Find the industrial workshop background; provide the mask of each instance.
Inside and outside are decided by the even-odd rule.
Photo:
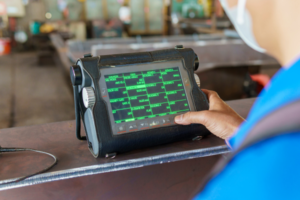
[[[280,67],[277,61],[271,57],[257,52],[248,47],[240,38],[222,8],[218,0],[0,0],[0,116],[0,129],[5,128],[41,124],[75,119],[72,87],[69,75],[69,67],[79,58],[88,53],[97,56],[124,53],[130,53],[163,49],[173,48],[177,45],[182,45],[186,48],[192,48],[199,57],[200,64],[197,73],[201,81],[201,87],[217,91],[223,100],[231,100],[254,97],[258,94]]]

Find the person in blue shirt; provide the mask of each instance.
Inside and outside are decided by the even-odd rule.
[[[203,124],[214,134],[226,140],[232,149],[233,154],[229,160],[222,165],[201,190],[194,198],[207,200],[220,199],[256,199],[300,199],[300,25],[300,0],[220,0],[225,11],[243,40],[251,47],[260,52],[264,52],[275,57],[283,67],[273,78],[269,84],[260,94],[246,120],[241,117],[224,102],[220,98],[215,91],[203,90],[210,102],[209,111],[191,112],[175,117],[175,122],[184,125],[195,123]]]

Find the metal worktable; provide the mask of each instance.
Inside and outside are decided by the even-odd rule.
[[[240,39],[233,39],[225,36],[225,34],[210,35],[168,36],[163,37],[131,38],[95,39],[83,41],[70,40],[66,42],[57,34],[51,34],[50,37],[53,44],[56,49],[58,56],[55,56],[58,65],[62,67],[68,82],[70,81],[69,72],[71,65],[75,64],[76,60],[83,57],[84,53],[91,53],[95,56],[100,56],[114,54],[144,52],[166,49],[173,49],[176,45],[180,44],[187,48],[192,48],[199,58],[199,69],[195,72],[201,80],[201,87],[216,91],[222,99],[227,100],[238,99],[246,97],[255,97],[254,84],[249,74],[265,74],[271,77],[281,68],[276,60],[270,56],[258,52],[250,48]]]
[[[0,199],[186,199],[191,197],[200,183],[219,159],[229,150],[224,141],[212,135],[199,141],[185,141],[131,152],[119,155],[115,159],[93,158],[88,149],[85,141],[78,141],[75,136],[75,121],[68,121],[27,127],[4,129],[0,130],[0,146],[5,147],[19,147],[39,149],[57,155],[59,162],[48,173],[42,174],[17,183],[0,186]],[[0,184],[14,178],[29,174],[46,167],[52,162],[51,158],[33,153],[8,153],[0,155]],[[246,99],[227,102],[242,116],[246,117],[255,99]]]
[[[180,44],[187,48],[192,48],[199,57],[200,64],[197,73],[215,68],[226,67],[257,66],[269,66],[279,65],[277,61],[272,57],[266,54],[260,53],[250,48],[240,39],[231,39],[223,34],[201,35],[179,36],[134,38],[122,38],[100,39],[92,39],[84,41],[69,40],[65,44],[61,37],[57,34],[51,34],[50,37],[53,44],[56,48],[62,62],[68,73],[70,65],[74,63],[86,53],[91,53],[95,56],[129,53],[144,52],[174,48],[176,45]]]

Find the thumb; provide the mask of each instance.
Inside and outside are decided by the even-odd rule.
[[[175,117],[175,122],[178,124],[184,125],[188,125],[193,123],[202,124],[204,125],[206,121],[206,117],[205,116],[207,111],[200,111],[198,112],[188,112],[186,113]]]

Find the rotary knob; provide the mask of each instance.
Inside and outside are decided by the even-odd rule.
[[[96,99],[94,91],[92,87],[85,87],[84,89],[83,87],[82,93],[82,97],[84,105],[87,108],[92,108],[94,106]]]
[[[200,89],[200,85],[201,85],[199,76],[196,74],[194,74],[194,77],[197,84]]]

